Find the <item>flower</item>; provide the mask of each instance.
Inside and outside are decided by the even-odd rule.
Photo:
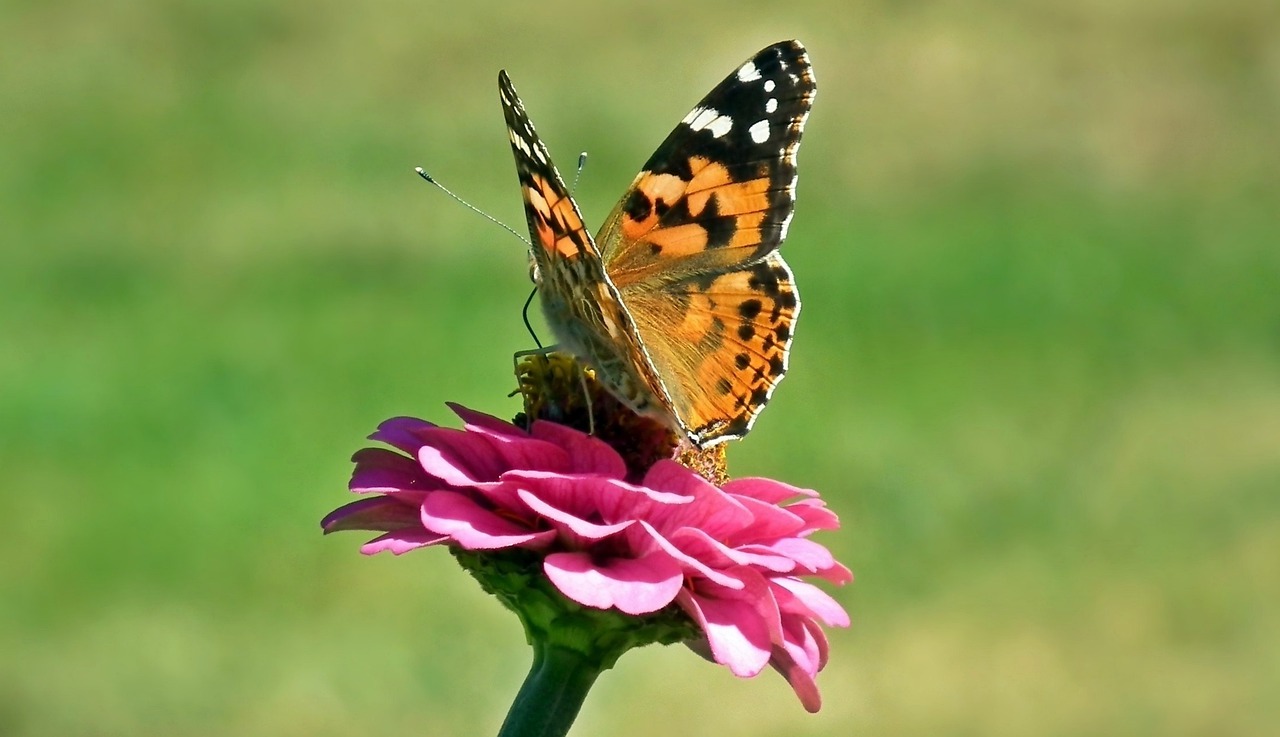
[[[803,578],[817,577],[839,585],[852,580],[852,573],[809,537],[814,531],[837,529],[838,520],[813,491],[762,478],[740,478],[717,486],[671,459],[656,460],[638,479],[617,451],[595,436],[545,420],[534,420],[527,432],[502,420],[452,404],[465,428],[444,428],[419,419],[400,417],[384,421],[370,438],[398,449],[366,448],[356,452],[350,490],[368,497],[336,509],[321,522],[325,532],[354,529],[384,532],[361,548],[366,555],[388,550],[396,554],[437,544],[480,555],[517,551],[533,555],[546,581],[567,599],[588,609],[616,611],[635,619],[667,610],[684,612],[696,637],[685,644],[741,677],[752,677],[770,664],[786,678],[808,711],[818,711],[821,701],[815,678],[827,661],[828,645],[822,626],[849,626],[848,613],[830,596]]]

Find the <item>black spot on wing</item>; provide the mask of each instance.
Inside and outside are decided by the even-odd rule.
[[[785,270],[774,269],[767,261],[761,261],[751,266],[751,275],[748,279],[748,286],[753,290],[762,292],[770,297],[777,297],[780,292],[780,281],[786,282],[787,276]]]
[[[647,219],[652,211],[653,205],[648,196],[638,189],[635,189],[630,192],[623,206],[623,212],[636,221],[642,221]]]
[[[737,219],[733,217],[721,217],[718,197],[713,194],[708,199],[706,206],[695,220],[707,233],[707,248],[723,248],[730,244],[737,230]]]

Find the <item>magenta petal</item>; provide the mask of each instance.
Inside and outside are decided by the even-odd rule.
[[[464,423],[467,430],[491,436],[522,438],[528,436],[524,431],[512,424],[491,415],[473,410],[456,403],[449,402],[445,403]]]
[[[420,436],[421,431],[436,427],[433,423],[411,417],[395,417],[382,422],[374,433],[369,436],[370,439],[385,443],[413,455],[423,443]]]
[[[380,496],[360,500],[347,504],[333,511],[322,520],[321,524],[324,534],[347,530],[369,530],[386,532],[419,525],[419,505],[406,503],[393,497]]]
[[[495,481],[500,473],[509,469],[495,454],[489,442],[482,436],[448,428],[435,428],[424,433],[426,444],[417,450],[417,459],[426,472],[454,486],[472,486]]]
[[[390,532],[378,537],[362,546],[360,550],[364,555],[371,555],[388,550],[397,556],[415,549],[448,541],[448,537],[431,533],[419,527]]]
[[[544,421],[534,422],[530,432],[534,438],[551,442],[567,451],[571,460],[571,466],[565,471],[576,474],[592,474],[617,479],[625,478],[627,471],[626,466],[621,456],[610,446],[600,439],[562,425]]]
[[[584,605],[602,609],[616,608],[627,614],[637,615],[650,613],[659,610],[672,602],[681,589],[683,579],[678,565],[664,554],[657,552],[637,559],[615,558],[602,562],[594,560],[589,553],[557,553],[548,555],[544,562],[544,570],[555,586],[569,598]]]
[[[766,549],[753,549],[761,546],[744,546],[737,548],[730,547],[716,540],[699,529],[691,528],[683,528],[667,537],[683,551],[711,565],[722,567],[750,566],[774,573],[791,573],[795,567],[795,562],[784,556],[772,553]]]
[[[561,525],[587,541],[599,540],[619,532],[636,523],[632,519],[610,525],[595,524],[574,515],[565,512],[548,504],[532,493],[526,490],[519,490],[517,493],[520,499],[534,512],[553,522]]]
[[[355,454],[352,459],[356,464],[348,488],[355,493],[383,493],[410,489],[425,490],[439,487],[439,482],[425,474],[420,466],[415,460],[395,452],[382,448],[365,448]]]
[[[554,538],[554,531],[536,532],[482,507],[465,494],[447,491],[439,491],[430,495],[422,505],[421,524],[427,529],[438,534],[447,535],[464,548],[475,550],[499,549],[524,545],[540,539]]]
[[[692,503],[656,508],[650,518],[655,527],[664,533],[683,527],[696,527],[721,540],[751,522],[752,515],[744,506],[701,477],[674,461],[663,459],[654,464],[646,474],[643,485],[650,488],[661,489],[693,498]]]
[[[638,537],[637,529],[641,530],[654,543],[680,564],[687,575],[698,575],[727,588],[738,589],[743,588],[744,584],[740,579],[722,571],[695,556],[686,553],[647,523],[642,521],[639,527],[630,528],[627,532]],[[632,548],[640,548],[641,546],[633,543]]]

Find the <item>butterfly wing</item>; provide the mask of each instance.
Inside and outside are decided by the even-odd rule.
[[[605,269],[635,325],[646,361],[661,380],[674,416],[693,443],[705,447],[746,434],[786,371],[792,328],[801,308],[790,269],[778,252],[794,210],[797,151],[816,88],[808,56],[799,41],[785,41],[762,50],[717,85],[676,127],[650,158],[608,218],[597,239]]]
[[[515,160],[533,247],[533,255],[539,267],[548,267],[555,262],[585,258],[598,260],[595,245],[583,224],[581,214],[569,193],[545,146],[537,135],[507,74],[503,71],[499,73],[500,98]]]
[[[583,226],[581,215],[530,120],[507,74],[499,73],[499,94],[515,159],[531,238],[531,256],[544,314],[561,348],[574,354],[595,368],[599,379],[618,399],[635,411],[676,424],[665,391],[643,352],[637,331],[616,290],[607,277],[596,245]]]

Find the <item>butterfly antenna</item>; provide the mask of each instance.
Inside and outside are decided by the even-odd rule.
[[[531,325],[529,318],[529,309],[535,296],[539,287],[535,286],[531,292],[524,305],[522,312],[522,316],[524,324],[527,330],[537,346],[539,351],[545,350]]]
[[[570,191],[571,193],[575,191],[584,168],[588,155],[586,151],[582,151],[579,156],[575,176]]]
[[[421,167],[415,167],[415,172],[425,180],[465,207],[480,215],[513,235],[526,245],[531,247],[530,241],[512,228],[506,224],[466,201],[440,183]]]

